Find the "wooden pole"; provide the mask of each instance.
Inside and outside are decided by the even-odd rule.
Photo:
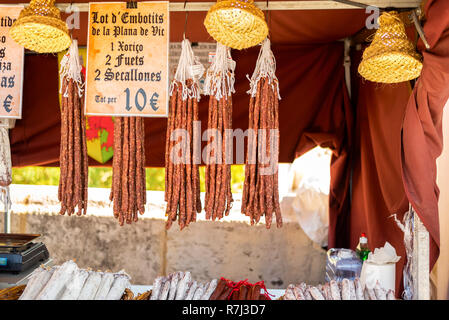
[[[412,209],[414,212],[414,217],[413,254],[413,260],[414,266],[413,270],[414,286],[414,300],[430,300],[430,281],[429,258],[430,258],[429,251],[429,234],[416,212]]]
[[[262,10],[273,10],[277,11],[292,10],[327,10],[350,9],[361,9],[357,6],[337,2],[330,0],[325,1],[255,1],[255,5]],[[417,8],[420,6],[421,0],[355,0],[358,2],[364,4],[381,8],[385,8],[389,7],[396,8]],[[176,12],[177,11],[183,12],[188,11],[208,11],[211,6],[217,2],[170,2],[170,11]],[[89,9],[89,3],[56,3],[56,7],[63,11],[72,6],[77,8],[81,12],[87,12]],[[27,2],[21,5],[28,6]]]

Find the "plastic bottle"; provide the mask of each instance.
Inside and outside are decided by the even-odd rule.
[[[365,261],[368,257],[368,255],[370,252],[368,245],[368,240],[365,234],[366,233],[362,233],[360,239],[359,238],[359,243],[356,249],[356,252],[359,257],[362,261]]]

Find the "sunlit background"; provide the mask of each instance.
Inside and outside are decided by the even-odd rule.
[[[331,154],[331,150],[316,147],[297,159],[291,164],[280,164],[280,166],[288,166],[290,170],[283,170],[280,174],[288,174],[288,177],[280,177],[281,183],[289,183],[287,190],[292,191],[297,189],[305,177],[310,180],[314,177],[318,184],[321,191],[328,193],[330,175],[329,167]],[[57,186],[59,183],[60,167],[39,167],[31,167],[13,168],[13,183],[18,184],[41,185],[52,185]],[[89,187],[102,188],[110,188],[112,181],[112,167],[89,167]],[[146,186],[147,190],[160,191],[164,191],[165,187],[165,168],[146,168]],[[231,170],[231,188],[233,193],[241,193],[243,188],[244,178],[244,165],[232,165]],[[205,192],[204,185],[205,168],[203,165],[200,169],[201,191]]]

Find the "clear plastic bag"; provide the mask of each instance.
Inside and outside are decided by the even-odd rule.
[[[339,282],[346,278],[352,280],[356,278],[360,277],[362,266],[362,262],[357,255],[355,251],[349,249],[339,248],[332,248],[327,251],[326,271],[325,276],[325,281],[329,283],[332,279]]]

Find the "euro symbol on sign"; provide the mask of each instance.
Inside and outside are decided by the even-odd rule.
[[[158,93],[153,93],[152,98],[151,96],[150,102],[151,108],[155,111],[157,111],[159,107],[156,107],[158,98],[159,97]]]
[[[11,107],[11,101],[13,97],[10,95],[9,95],[5,98],[3,106],[8,113],[11,112],[12,108]]]

